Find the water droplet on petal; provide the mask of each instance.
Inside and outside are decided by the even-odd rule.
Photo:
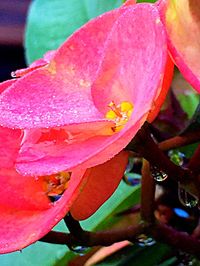
[[[11,77],[14,78],[18,77],[17,76],[15,71],[12,71],[11,73]]]
[[[155,166],[151,166],[151,174],[155,181],[160,182],[161,182],[167,179],[168,177],[168,175],[163,171],[159,169]]]
[[[179,200],[182,205],[187,207],[192,208],[196,206],[197,206],[198,202],[198,199],[189,193],[182,187],[180,183],[178,183],[178,196]]]
[[[149,237],[144,234],[142,234],[138,236],[137,239],[137,244],[142,247],[145,247],[154,245],[156,242],[153,238]]]
[[[68,246],[70,250],[76,253],[77,253],[82,256],[83,255],[90,249],[88,247],[80,246]]]

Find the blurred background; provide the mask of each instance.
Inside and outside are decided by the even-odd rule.
[[[15,70],[24,67],[25,63],[23,47],[23,37],[26,18],[27,11],[31,0],[7,0],[5,1],[1,0],[0,3],[0,62],[0,82],[11,78],[10,73]]]

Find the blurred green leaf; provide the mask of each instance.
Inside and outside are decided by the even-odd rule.
[[[191,118],[193,115],[199,103],[200,98],[198,94],[192,92],[185,95],[186,94],[180,94],[179,93],[178,98],[183,109],[188,115],[188,118]]]
[[[107,11],[118,7],[122,4],[122,0],[111,0],[107,1],[97,0],[36,0],[32,2],[29,10],[26,29],[25,37],[25,41],[26,57],[29,64],[36,59],[41,58],[46,51],[55,49],[70,35],[77,29],[87,22],[88,20],[101,14]]]
[[[196,131],[194,130],[199,130],[200,126],[200,102],[197,106],[197,107],[192,117],[186,127],[183,131],[182,134],[186,133],[187,132]]]
[[[165,244],[157,243],[155,245],[147,247],[141,247],[135,244],[135,245],[127,247],[118,252],[101,262],[95,265],[104,266],[133,266],[154,266],[161,262],[165,256],[171,253],[171,248]]]

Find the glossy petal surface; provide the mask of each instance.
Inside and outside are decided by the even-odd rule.
[[[10,127],[29,128],[44,128],[82,122],[98,121],[104,118],[95,107],[92,100],[90,90],[91,85],[95,78],[104,50],[109,33],[119,14],[123,13],[123,9],[119,9],[105,14],[93,20],[84,26],[70,37],[56,52],[50,62],[46,67],[40,68],[33,71],[21,78],[1,95],[0,100],[0,107],[1,113],[0,120],[0,124]]]
[[[73,204],[70,210],[73,217],[77,220],[81,220],[86,219],[92,215],[114,192],[123,176],[125,170],[128,162],[128,152],[121,152],[113,158],[103,164],[97,166],[86,171],[85,176],[87,176],[86,183],[82,191]]]
[[[165,68],[167,53],[165,43],[165,33],[159,18],[157,10],[154,6],[147,4],[143,4],[125,8],[123,13],[114,24],[109,36],[101,61],[102,61],[91,89],[92,95],[91,100],[93,105],[104,118],[109,109],[108,104],[113,100],[116,104],[126,101],[133,103],[134,109],[132,116],[124,128],[119,132],[112,135],[96,131],[88,136],[87,129],[94,127],[94,123],[90,125],[86,123],[85,130],[81,131],[74,128],[74,132],[66,129],[65,132],[66,138],[59,142],[60,137],[58,132],[53,141],[41,141],[41,135],[33,137],[28,134],[20,153],[17,166],[19,171],[28,175],[55,173],[67,169],[71,169],[76,166],[82,164],[82,167],[88,168],[104,162],[111,158],[126,146],[140,128],[153,105],[154,99],[160,90],[160,83],[162,82]],[[89,114],[84,113],[79,116],[79,123],[85,120],[90,119]],[[87,109],[92,108],[87,101]],[[59,50],[59,54],[65,46]],[[74,109],[76,112],[76,105]]]
[[[83,164],[82,167],[92,167],[111,158],[126,146],[136,133],[143,123],[148,113],[152,107],[154,98],[160,90],[160,86],[165,70],[166,58],[165,33],[159,20],[159,15],[156,8],[151,5],[145,4],[135,5],[131,8],[126,8],[124,12],[117,20],[113,26],[103,56],[101,65],[92,86],[92,103],[103,117],[109,109],[108,105],[112,100],[117,104],[126,101],[133,103],[134,109],[132,116],[125,127],[120,132],[110,135],[108,135],[96,132],[93,136],[86,133],[90,126],[86,122],[84,131],[68,132],[68,137],[59,142],[60,137],[58,131],[54,142],[49,140],[41,142],[41,136],[32,137],[28,134],[25,142],[22,147],[17,166],[19,171],[27,175],[42,174],[61,171],[67,169],[71,169],[77,165]],[[84,119],[89,119],[89,114],[83,113]],[[79,118],[80,122],[85,122],[81,116]],[[89,102],[86,108],[90,108]],[[60,51],[66,47],[63,46]],[[92,123],[91,128],[95,125]],[[74,110],[77,110],[75,105]]]
[[[200,2],[197,0],[188,1],[190,0],[159,0],[158,5],[161,15],[163,23],[165,24],[168,36],[169,50],[172,56],[175,63],[184,76],[199,93],[200,91],[200,63],[199,59],[200,55],[200,45],[199,41],[200,35]]]
[[[31,72],[48,64],[53,57],[55,53],[55,51],[48,51],[44,56],[44,58],[39,59],[33,62],[29,67],[17,70],[13,72],[12,71],[12,76],[17,78],[27,74]]]

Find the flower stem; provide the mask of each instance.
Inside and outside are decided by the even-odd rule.
[[[147,223],[152,224],[154,221],[154,204],[155,188],[155,184],[154,180],[151,175],[150,170],[150,166],[148,162],[149,161],[144,160],[143,162],[142,173],[141,193],[141,208],[140,213],[141,211],[141,217],[144,222],[149,222]]]

